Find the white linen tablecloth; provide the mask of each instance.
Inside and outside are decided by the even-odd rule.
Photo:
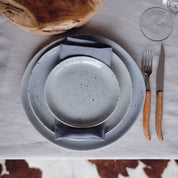
[[[106,0],[106,3],[99,13],[85,26],[62,35],[48,36],[37,35],[22,31],[10,23],[0,14],[0,158],[77,158],[85,158],[96,159],[100,158],[113,159],[178,159],[178,97],[177,93],[178,89],[178,24],[178,17],[175,21],[175,26],[172,34],[164,43],[166,55],[165,70],[164,105],[163,125],[162,125],[164,140],[162,144],[157,138],[155,127],[156,86],[156,70],[158,62],[160,49],[160,43],[150,41],[143,36],[139,27],[139,19],[143,11],[151,7],[161,6],[161,1],[152,0],[148,1],[144,0]],[[89,151],[73,151],[55,145],[42,136],[30,123],[23,109],[20,98],[20,83],[26,67],[33,56],[37,52],[46,45],[55,40],[68,35],[80,34],[83,33],[89,33],[102,35],[111,39],[116,42],[129,52],[140,67],[143,50],[151,47],[155,52],[153,67],[153,72],[151,76],[152,102],[151,108],[150,131],[152,139],[150,142],[146,141],[143,133],[142,118],[142,111],[137,120],[128,132],[117,141],[112,144],[100,149]]]

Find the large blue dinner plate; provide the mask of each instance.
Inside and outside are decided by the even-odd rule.
[[[130,103],[125,114],[120,122],[113,127],[112,130],[107,132],[105,136],[105,141],[89,140],[65,140],[56,141],[54,138],[53,126],[51,121],[50,129],[40,120],[33,110],[29,96],[29,87],[28,89],[31,73],[34,67],[37,63],[40,58],[47,52],[57,46],[59,46],[63,39],[57,40],[45,47],[36,54],[31,61],[27,67],[22,79],[21,86],[21,93],[22,103],[24,107],[26,113],[29,119],[35,128],[45,137],[50,141],[55,144],[59,145],[59,146],[74,150],[88,150],[100,148],[108,145],[112,143],[117,140],[126,133],[133,124],[137,118],[143,106],[144,101],[145,97],[145,86],[142,74],[140,70],[135,62],[131,56],[122,48],[116,43],[106,38],[99,36],[78,36],[76,37],[91,40],[106,44],[112,47],[114,52],[122,61],[126,67],[130,75],[132,88],[132,93]]]

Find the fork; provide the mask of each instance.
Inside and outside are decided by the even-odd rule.
[[[142,71],[145,77],[146,92],[146,96],[145,101],[143,113],[143,123],[144,133],[147,140],[150,141],[151,139],[150,133],[149,130],[150,113],[151,109],[151,94],[150,83],[149,79],[152,72],[152,65],[153,55],[153,51],[151,50],[144,50],[142,62]]]

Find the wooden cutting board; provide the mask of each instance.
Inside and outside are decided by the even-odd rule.
[[[99,10],[103,5],[105,0],[0,0],[0,11],[11,23],[20,28],[26,31],[38,34],[50,35],[62,33],[72,28],[80,27],[89,21],[93,17],[94,17]]]

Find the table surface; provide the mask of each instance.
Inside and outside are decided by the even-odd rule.
[[[37,35],[22,31],[10,23],[1,15],[0,16],[0,103],[0,158],[80,158],[97,159],[101,158],[112,159],[178,159],[178,97],[177,93],[178,89],[178,64],[177,60],[178,56],[178,19],[175,18],[175,25],[173,33],[167,40],[163,41],[165,48],[166,57],[165,66],[164,110],[162,127],[164,139],[164,142],[161,143],[157,138],[155,127],[156,86],[156,70],[158,62],[161,42],[153,42],[145,38],[140,31],[139,22],[140,16],[147,8],[161,6],[161,1],[152,0],[148,1],[132,0],[106,0],[106,3],[100,11],[89,23],[82,27],[61,35],[49,36],[45,36]],[[86,33],[102,35],[116,42],[129,52],[136,62],[140,67],[143,50],[146,48],[150,48],[154,49],[153,72],[150,79],[152,92],[150,130],[152,139],[149,143],[144,137],[142,123],[142,111],[137,120],[128,132],[118,140],[112,144],[100,149],[89,151],[75,151],[66,149],[55,145],[42,136],[30,123],[23,109],[20,98],[20,84],[24,71],[32,57],[41,49],[46,45],[55,40],[68,35]]]

